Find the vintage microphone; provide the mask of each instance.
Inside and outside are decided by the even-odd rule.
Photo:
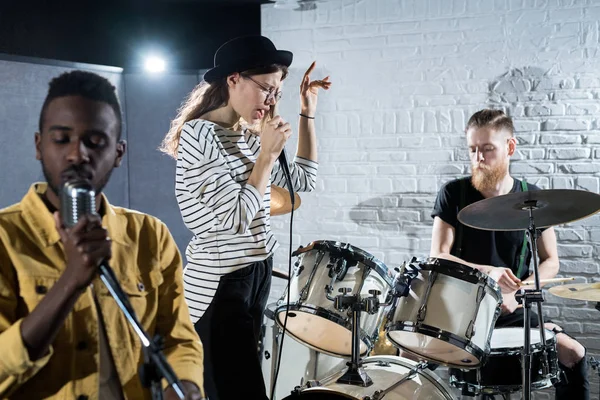
[[[123,312],[142,342],[146,362],[140,370],[140,377],[145,386],[151,386],[153,399],[162,399],[161,377],[164,377],[175,391],[180,399],[184,399],[183,386],[160,350],[160,337],[150,338],[143,328],[135,314],[134,310],[119,283],[114,272],[107,261],[103,261],[99,268],[99,276]],[[85,215],[96,214],[95,191],[88,182],[81,180],[72,180],[64,183],[60,195],[62,223],[67,227],[72,227]]]

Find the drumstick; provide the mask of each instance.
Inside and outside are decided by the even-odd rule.
[[[575,279],[574,277],[570,277],[568,278],[558,278],[544,279],[540,280],[540,284],[555,283],[571,281]],[[521,281],[520,286],[534,285],[535,281],[531,280],[533,281]]]

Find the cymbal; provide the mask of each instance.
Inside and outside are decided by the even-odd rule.
[[[583,283],[577,284],[561,285],[555,286],[549,289],[549,292],[559,297],[570,299],[592,301],[600,302],[600,282],[595,283]]]
[[[291,200],[290,195],[288,190],[278,186],[272,185],[271,186],[270,215],[273,216],[283,215],[291,212]],[[298,209],[301,203],[301,199],[299,195],[295,192],[294,197],[295,199],[294,210]]]
[[[536,228],[540,228],[563,224],[585,218],[600,211],[600,195],[591,192],[579,190],[556,189],[552,190],[540,190],[511,193],[478,201],[462,209],[458,215],[458,220],[465,225],[478,229],[497,231],[505,231],[526,230],[529,226],[529,208],[533,206],[533,215]]]

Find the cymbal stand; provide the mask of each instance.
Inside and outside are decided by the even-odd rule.
[[[526,202],[526,207],[529,212],[529,226],[527,230],[527,237],[531,246],[533,262],[533,272],[535,284],[535,289],[531,290],[522,289],[516,295],[517,300],[523,304],[524,314],[524,344],[522,358],[522,362],[523,400],[531,400],[531,371],[532,357],[530,331],[531,326],[530,319],[530,312],[531,304],[536,302],[538,314],[540,337],[543,351],[542,366],[544,375],[548,374],[549,369],[546,348],[546,339],[542,311],[542,303],[544,300],[540,285],[538,266],[537,249],[537,232],[533,215],[533,210],[537,208],[537,201],[534,200]]]

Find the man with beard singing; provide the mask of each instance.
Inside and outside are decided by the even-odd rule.
[[[538,190],[538,187],[512,177],[509,172],[509,159],[515,152],[517,144],[512,119],[500,110],[484,109],[471,116],[466,127],[466,134],[472,170],[471,176],[454,180],[445,184],[438,194],[432,215],[434,220],[430,255],[470,266],[488,275],[498,283],[502,291],[503,300],[501,314],[495,327],[523,326],[523,309],[519,308],[515,296],[521,280],[532,280],[533,276],[529,269],[532,253],[526,241],[523,231],[487,231],[474,229],[461,224],[457,218],[459,211],[466,206],[484,199],[516,192]],[[565,374],[556,388],[557,399],[589,399],[589,383],[587,379],[587,364],[585,360],[585,348],[556,325],[546,320],[545,327],[556,334],[559,365]],[[552,278],[560,271],[555,232],[553,228],[543,230],[538,240],[539,272],[540,279]],[[531,312],[531,328],[538,326],[538,315]]]

